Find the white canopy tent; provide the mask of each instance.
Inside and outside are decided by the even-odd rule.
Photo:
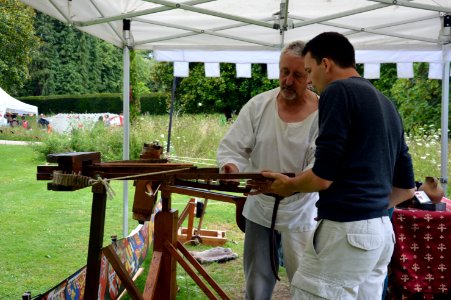
[[[441,181],[445,188],[447,183],[449,64],[451,60],[450,35],[451,17],[451,0],[302,0],[193,0],[174,2],[163,0],[45,0],[40,1],[20,0],[34,8],[124,49],[124,159],[129,159],[129,48],[152,50],[157,60],[174,62],[176,76],[185,75],[188,62],[206,62],[206,69],[218,67],[220,62],[237,63],[237,69],[252,63],[266,63],[273,76],[277,72],[278,54],[282,46],[296,39],[308,40],[325,31],[336,31],[346,35],[355,47],[357,62],[365,64],[365,77],[377,78],[380,63],[397,63],[400,77],[412,77],[412,62],[430,62],[430,78],[442,79],[442,136]],[[127,215],[124,210],[124,223]]]
[[[5,113],[27,114],[31,114],[38,115],[38,110],[37,106],[30,105],[20,101],[14,98],[7,93],[0,87],[0,124],[4,124],[4,117]]]

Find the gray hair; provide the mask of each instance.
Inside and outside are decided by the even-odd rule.
[[[284,47],[281,51],[280,56],[281,58],[284,54],[288,53],[293,54],[291,55],[302,57],[302,52],[306,44],[302,41],[298,41],[300,40],[291,42]]]

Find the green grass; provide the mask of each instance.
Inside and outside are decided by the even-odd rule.
[[[86,264],[92,196],[89,188],[71,192],[55,192],[46,190],[46,181],[36,181],[36,166],[44,163],[45,154],[69,151],[101,151],[103,161],[121,159],[122,139],[121,130],[112,128],[88,132],[77,130],[67,135],[51,134],[37,129],[26,131],[19,128],[13,132],[6,130],[0,133],[0,139],[21,140],[39,140],[43,144],[31,146],[18,146],[0,145],[0,196],[0,221],[0,299],[17,299],[26,291],[31,291],[33,296],[45,292]],[[174,118],[171,147],[172,162],[192,162],[201,167],[209,167],[215,164],[214,160],[218,143],[228,128],[219,115],[197,115]],[[228,242],[223,246],[230,248],[239,255],[239,259],[222,264],[206,265],[207,271],[233,299],[242,298],[244,283],[242,268],[243,235],[235,224],[235,207],[231,204],[210,200],[208,206],[202,229],[226,230]],[[440,137],[434,128],[414,130],[407,139],[414,162],[415,178],[421,181],[426,176],[440,177]],[[131,159],[138,159],[144,142],[158,141],[166,148],[168,118],[164,116],[158,117],[144,116],[131,128]],[[113,181],[112,186],[117,196],[107,204],[104,245],[109,244],[111,235],[122,236],[122,182]],[[206,298],[182,268],[178,265],[177,282],[179,288],[178,299],[202,299]],[[188,196],[174,195],[172,206],[181,212],[189,200]],[[129,232],[138,224],[130,217],[133,203],[133,185],[129,182]],[[143,291],[150,259],[150,254],[144,265],[145,272],[136,282]],[[188,246],[191,251],[205,250],[210,247],[201,246]],[[285,273],[281,270],[283,280],[287,280]]]
[[[92,194],[88,188],[72,192],[58,192],[46,190],[46,181],[36,181],[36,166],[45,162],[36,160],[32,146],[18,146],[0,145],[0,156],[10,158],[1,160],[0,165],[1,170],[0,177],[2,184],[0,190],[2,197],[0,204],[0,229],[3,234],[0,240],[0,299],[9,299],[18,298],[24,291],[31,291],[33,296],[45,292],[86,264]],[[222,264],[213,264],[206,266],[207,270],[222,287],[234,299],[241,297],[243,286],[242,263],[241,256],[243,244],[243,235],[235,224],[235,206],[231,204],[210,200],[207,209],[202,229],[225,230],[228,241],[223,247],[229,247],[240,256],[239,259]],[[122,236],[122,199],[122,182],[113,180],[112,184],[117,196],[112,200],[107,202],[104,245],[110,244],[110,235]],[[179,265],[177,276],[179,289],[178,299],[205,299],[204,295]],[[173,207],[181,211],[189,200],[189,196],[175,195],[173,199]],[[132,186],[129,182],[130,189],[129,200],[129,230],[133,229],[138,223],[130,218],[133,199]],[[149,262],[148,258],[144,266],[146,270],[137,282],[140,289],[144,288]],[[202,251],[210,247],[201,246],[188,246],[189,250]],[[198,219],[194,219],[196,227]]]
[[[91,204],[91,194],[88,188],[73,192],[55,192],[47,191],[45,181],[36,181],[36,166],[41,163],[34,159],[35,155],[31,147],[25,146],[12,146],[2,145],[0,149],[1,157],[9,157],[0,161],[1,177],[0,193],[2,197],[0,204],[0,212],[2,221],[0,227],[2,234],[0,241],[0,299],[18,298],[24,291],[29,290],[36,294],[43,292],[70,275],[86,263]],[[110,235],[116,234],[121,237],[121,202],[118,198],[107,203],[107,218],[105,226],[105,240],[108,241]]]

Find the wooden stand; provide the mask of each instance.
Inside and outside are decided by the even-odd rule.
[[[125,270],[121,263],[119,258],[108,251],[104,251],[105,254],[117,273],[119,277],[124,283],[125,287],[133,299],[152,299],[171,300],[176,298],[177,289],[176,278],[177,261],[180,264],[207,296],[210,299],[230,299],[215,281],[205,270],[192,256],[189,252],[181,243],[177,241],[178,215],[177,211],[171,209],[171,194],[170,187],[163,188],[161,197],[163,206],[161,211],[156,214],[154,226],[155,230],[154,237],[154,247],[152,261],[146,282],[146,286],[142,295],[138,292],[134,283],[127,274],[121,270]],[[196,271],[205,279],[203,281]]]
[[[105,254],[131,297],[135,299],[153,299],[172,300],[176,298],[176,264],[179,263],[202,290],[209,299],[230,299],[227,295],[177,239],[177,230],[183,221],[179,221],[177,211],[171,208],[171,194],[176,193],[206,199],[221,201],[235,204],[236,214],[236,222],[239,228],[244,232],[244,219],[241,214],[246,197],[235,196],[210,191],[215,190],[243,193],[249,191],[238,187],[227,187],[200,182],[197,180],[250,179],[266,180],[261,174],[220,174],[217,168],[208,168],[198,169],[190,165],[149,163],[141,161],[127,161],[100,163],[100,154],[96,152],[68,153],[49,155],[48,162],[57,162],[59,166],[38,166],[37,180],[52,180],[54,171],[61,171],[66,174],[79,174],[86,177],[95,178],[99,175],[103,178],[127,180],[134,176],[143,181],[137,184],[141,194],[134,198],[141,202],[136,206],[137,212],[143,218],[147,218],[157,196],[157,192],[161,191],[162,209],[155,217],[154,252],[144,291],[140,293],[116,254],[112,244],[102,250],[107,192],[105,186],[100,181],[92,187],[93,197],[86,277],[85,300],[97,299],[99,285],[101,258],[101,250]],[[71,191],[83,188],[82,186],[65,186],[52,183],[48,183],[48,190]],[[151,191],[149,198],[141,196]],[[190,212],[184,212],[182,216],[187,217]],[[291,177],[295,174],[286,174]]]
[[[196,206],[196,202],[195,198],[191,198],[187,204],[184,210],[180,216],[178,223],[178,240],[183,244],[188,242],[199,243],[212,246],[219,246],[224,245],[227,240],[225,231],[217,230],[209,230],[201,229],[201,226],[205,211],[205,207],[200,218],[198,228],[196,229],[193,227],[194,223],[194,219]],[[187,228],[181,227],[182,224],[186,218],[188,216],[188,224]]]

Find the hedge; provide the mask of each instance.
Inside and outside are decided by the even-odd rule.
[[[123,109],[122,94],[118,93],[102,94],[72,95],[35,96],[18,97],[19,100],[31,105],[37,106],[40,113],[48,114],[69,113],[102,113],[106,112],[119,114]],[[141,113],[145,113],[157,115],[160,114],[166,114],[168,110],[167,108],[169,99],[168,95],[163,93],[152,93],[152,94],[141,95]]]

